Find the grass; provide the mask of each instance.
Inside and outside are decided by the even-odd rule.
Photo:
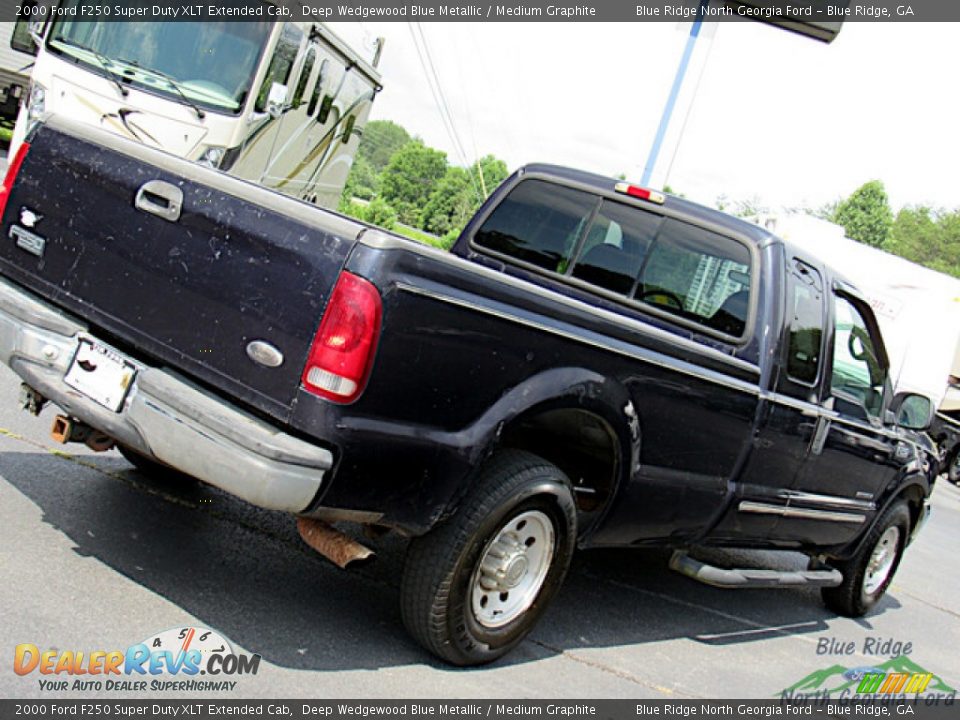
[[[419,229],[398,222],[391,228],[383,228],[386,230],[403,236],[417,242],[446,251],[452,246],[452,242]],[[368,205],[367,201],[357,198],[353,198],[345,214],[364,220],[362,210]]]
[[[443,250],[449,250],[450,246],[443,238],[422,231],[412,227],[398,223],[392,228],[392,232],[396,233],[415,241]]]

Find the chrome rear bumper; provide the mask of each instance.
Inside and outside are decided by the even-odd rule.
[[[68,414],[115,438],[119,442],[260,507],[293,512],[304,511],[316,495],[334,459],[331,452],[287,434],[223,400],[207,393],[173,372],[130,360],[140,368],[120,411],[115,413],[65,384],[63,380],[82,336],[95,339],[87,328],[8,281],[0,278],[0,360],[12,368],[25,382]]]

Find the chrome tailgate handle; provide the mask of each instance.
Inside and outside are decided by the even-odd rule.
[[[152,180],[141,186],[136,194],[135,207],[140,210],[153,214],[167,221],[174,222],[179,220],[183,203],[183,193],[180,188],[170,183],[159,180]]]

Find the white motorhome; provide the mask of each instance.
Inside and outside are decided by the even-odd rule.
[[[367,62],[322,24],[268,21],[232,22],[121,22],[81,20],[83,7],[99,4],[90,0],[61,0],[58,16],[33,30],[39,47],[28,100],[22,104],[11,148],[11,157],[33,124],[48,114],[64,114],[325,207],[337,206],[374,99],[381,86],[375,62]]]
[[[937,406],[944,400],[948,377],[953,373],[960,329],[960,280],[924,267],[897,256],[847,238],[842,227],[808,215],[787,214],[763,216],[754,221],[774,233],[797,244],[844,273],[864,294],[876,313],[892,365],[892,378],[898,390],[917,392],[929,396]]]

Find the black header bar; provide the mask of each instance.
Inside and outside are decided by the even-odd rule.
[[[387,21],[560,22],[666,22],[693,21],[698,14],[699,0],[560,0],[556,2],[480,2],[468,0],[457,2],[386,0],[199,0],[82,0],[51,5],[50,0],[41,0],[30,13],[24,13],[18,0],[0,0],[0,21],[11,21],[27,17],[42,20],[60,16],[82,21],[258,21],[267,20],[310,21]],[[941,0],[894,0],[709,0],[703,19],[718,22],[752,20],[781,23],[821,24],[834,31],[842,22],[870,22],[951,21],[960,20],[960,4]]]

